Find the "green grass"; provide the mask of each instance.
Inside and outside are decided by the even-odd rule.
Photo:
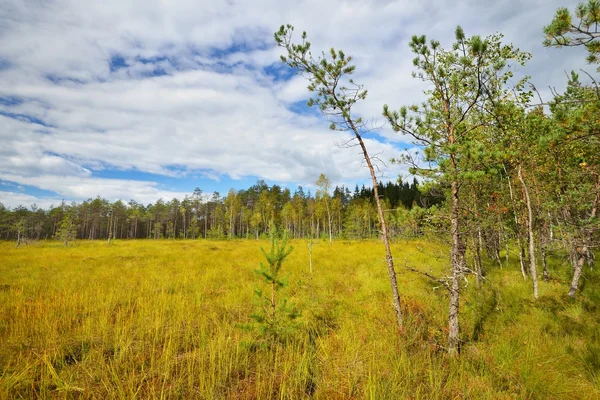
[[[597,275],[586,269],[585,287],[576,302],[566,296],[569,269],[557,260],[551,262],[553,281],[540,283],[540,299],[534,302],[529,282],[523,282],[516,264],[502,270],[491,269],[485,285],[478,289],[472,279],[462,293],[462,355],[450,360],[443,351],[446,341],[447,294],[417,274],[400,271],[398,275],[406,322],[405,331],[397,335],[382,244],[378,241],[319,243],[313,247],[313,275],[308,273],[308,248],[303,240],[291,243],[296,247],[284,266],[290,285],[282,291],[302,312],[300,326],[289,341],[266,346],[257,345],[256,332],[239,327],[252,321],[253,289],[261,282],[254,272],[261,260],[260,246],[268,247],[267,241],[118,241],[114,243],[79,241],[76,247],[64,248],[54,241],[15,248],[13,243],[0,243],[0,398],[150,398],[249,399],[262,398],[379,399],[589,399],[600,398],[600,294]],[[443,273],[449,251],[441,245],[418,240],[394,243],[393,252],[398,265],[409,259],[411,266]]]

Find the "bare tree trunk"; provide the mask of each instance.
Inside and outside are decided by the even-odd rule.
[[[522,276],[523,276],[524,280],[527,280],[527,276],[526,265],[527,261],[525,253],[525,248],[520,244],[519,254],[519,258]]]
[[[583,246],[575,248],[573,260],[573,268],[574,270],[573,277],[568,295],[573,299],[575,299],[575,295],[577,291],[584,264],[586,257],[588,247],[585,243]]]
[[[111,227],[112,221],[112,217],[109,217],[108,234],[107,242],[110,244],[111,236],[111,231],[112,225]]]
[[[474,250],[475,250],[476,284],[479,285],[481,284],[482,274],[483,276],[482,267],[481,253],[482,245],[482,238],[481,229],[479,226],[477,229],[477,241],[473,237]]]
[[[549,281],[549,276],[547,266],[547,247],[545,241],[543,241],[541,247],[541,252],[543,271],[543,278],[545,282]]]
[[[511,179],[506,170],[506,167],[504,167],[505,173],[507,173],[507,178],[511,203],[513,207],[513,214],[517,231],[516,232],[517,245],[519,249],[519,258],[521,270],[522,275],[524,280],[527,280],[527,276],[525,266],[524,253],[522,244],[521,237],[519,230],[519,225],[517,215],[516,204],[514,198],[513,190],[512,188]],[[507,251],[507,259],[508,257],[508,249]]]
[[[530,274],[532,278],[533,284],[534,299],[538,299],[538,281],[537,277],[535,253],[535,242],[533,230],[533,215],[531,203],[529,193],[527,186],[524,181],[522,174],[522,168],[519,164],[518,171],[518,176],[523,188],[525,196],[526,204],[528,215],[528,224],[527,222],[529,248]]]
[[[234,222],[233,213],[233,207],[231,207],[230,211],[230,215],[229,232],[229,238],[232,239],[233,237],[233,220]]]
[[[309,239],[307,245],[308,245],[309,257],[309,270],[312,275],[313,270],[312,267],[312,239]]]
[[[330,245],[332,242],[332,221],[329,204],[329,200],[327,197],[326,208],[328,216],[328,221],[329,235],[329,239]]]
[[[547,265],[547,248],[549,240],[548,236],[549,232],[549,228],[550,222],[546,222],[542,227],[539,234],[540,238],[540,253],[542,261],[543,275],[543,280],[547,282],[549,279],[549,275]]]
[[[204,237],[206,240],[207,235],[207,231],[208,217],[208,204],[206,204],[205,209],[204,227]]]
[[[377,188],[378,184],[376,173],[362,138],[352,120],[349,120],[350,124],[349,124],[357,139],[363,152],[363,155],[369,169],[372,180],[375,200],[376,202],[382,236],[385,248],[387,266],[392,292],[393,302],[396,315],[398,329],[402,331],[403,322],[401,306],[396,274],[386,225],[383,209]]]
[[[459,222],[459,199],[458,182],[453,181],[452,186],[451,233],[452,240],[451,253],[452,279],[450,288],[449,317],[449,328],[448,351],[451,356],[458,355],[460,344],[459,308],[460,288],[459,282],[462,270],[462,258],[460,252],[461,245],[460,241]]]

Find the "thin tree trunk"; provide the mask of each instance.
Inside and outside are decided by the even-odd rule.
[[[585,243],[583,246],[575,248],[574,252],[573,263],[574,272],[568,295],[573,299],[575,299],[575,295],[577,291],[585,260],[588,247]]]
[[[233,213],[233,207],[231,207],[230,213],[229,234],[229,238],[232,239],[233,237],[233,220],[234,222]]]
[[[312,275],[313,270],[312,267],[312,239],[309,239],[307,245],[308,245],[309,255],[309,270]]]
[[[331,217],[328,199],[327,198],[326,207],[328,216],[328,220],[329,236],[329,241],[331,245],[332,241],[332,219]]]
[[[545,282],[549,281],[549,276],[547,266],[547,246],[545,240],[544,238],[541,247],[541,252],[543,271],[543,278]]]
[[[320,238],[320,219],[317,219],[317,229],[316,236],[319,240]]]
[[[549,275],[547,265],[547,248],[549,240],[548,237],[548,230],[550,223],[547,221],[542,227],[539,234],[540,238],[540,253],[542,261],[543,275],[543,280],[547,282],[549,279]]]
[[[107,234],[108,234],[107,242],[110,244],[111,237],[112,221],[112,217],[109,218],[108,232]]]
[[[459,195],[458,182],[454,181],[452,183],[451,233],[452,240],[451,253],[452,278],[450,290],[449,309],[449,328],[448,351],[451,356],[455,356],[459,353],[460,343],[459,309],[460,289],[459,282],[462,270],[462,264],[460,236],[459,229]]]
[[[349,124],[357,139],[363,152],[363,155],[369,169],[373,185],[374,195],[377,207],[381,231],[385,249],[387,266],[392,292],[393,302],[396,315],[398,329],[402,331],[403,322],[401,306],[396,274],[389,240],[385,218],[377,187],[378,183],[374,167],[361,136],[359,133],[352,120],[350,118]]]
[[[529,249],[530,273],[533,282],[533,286],[534,298],[537,299],[538,297],[538,281],[537,277],[535,253],[535,242],[533,230],[533,215],[529,192],[522,175],[522,168],[519,164],[518,171],[518,176],[523,188],[525,196],[526,204],[528,215],[528,224],[527,222]]]
[[[482,236],[481,229],[482,228],[478,227],[477,232],[477,240],[475,244],[476,264],[477,269],[476,270],[476,281],[477,285],[481,285],[481,280],[483,276],[482,263],[481,257],[482,243]]]
[[[517,245],[519,249],[519,258],[522,275],[524,280],[527,280],[527,276],[525,267],[524,253],[522,244],[521,237],[519,230],[519,226],[516,209],[516,204],[514,198],[513,190],[512,188],[511,179],[506,170],[506,167],[504,166],[505,173],[507,173],[507,178],[509,190],[510,197],[513,208],[513,214],[517,231],[516,232]]]

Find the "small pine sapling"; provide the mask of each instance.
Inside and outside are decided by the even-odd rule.
[[[254,289],[257,300],[257,311],[250,316],[256,323],[260,334],[263,338],[273,340],[286,340],[295,328],[294,322],[300,315],[297,309],[289,304],[288,299],[281,296],[280,291],[287,286],[287,282],[281,276],[283,263],[287,256],[293,251],[293,247],[288,245],[288,238],[286,234],[282,235],[273,230],[270,232],[271,244],[269,251],[261,250],[266,261],[260,263],[260,268],[254,271],[262,278],[267,287]]]

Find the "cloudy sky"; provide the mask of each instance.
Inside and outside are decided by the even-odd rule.
[[[369,89],[369,96],[358,112],[378,125],[384,102],[395,108],[421,100],[422,85],[411,77],[412,66],[408,43],[413,34],[425,34],[448,46],[458,23],[470,34],[504,33],[505,40],[534,55],[532,60],[522,72],[533,76],[532,81],[546,95],[548,86],[564,87],[565,71],[585,67],[583,49],[546,49],[541,46],[543,26],[551,20],[556,7],[572,5],[566,0],[462,0],[450,2],[440,0],[402,1],[372,0],[321,1],[229,0],[222,1],[128,0],[1,0],[0,5],[0,202],[8,206],[37,204],[46,207],[63,199],[81,201],[98,195],[110,199],[133,199],[145,203],[189,195],[195,187],[224,194],[231,188],[246,188],[260,179],[294,189],[298,185],[310,188],[322,171],[335,183],[358,184],[368,177],[357,150],[336,147],[345,137],[343,133],[329,131],[327,122],[304,106],[307,98],[306,82],[285,69],[279,60],[281,50],[274,45],[273,34],[281,24],[292,23],[298,31],[306,30],[315,50],[325,50],[333,46],[355,57],[357,72],[355,79]],[[385,161],[411,146],[410,140],[385,127],[367,138],[367,147]],[[388,165],[383,175],[392,180],[405,171],[401,166]]]

